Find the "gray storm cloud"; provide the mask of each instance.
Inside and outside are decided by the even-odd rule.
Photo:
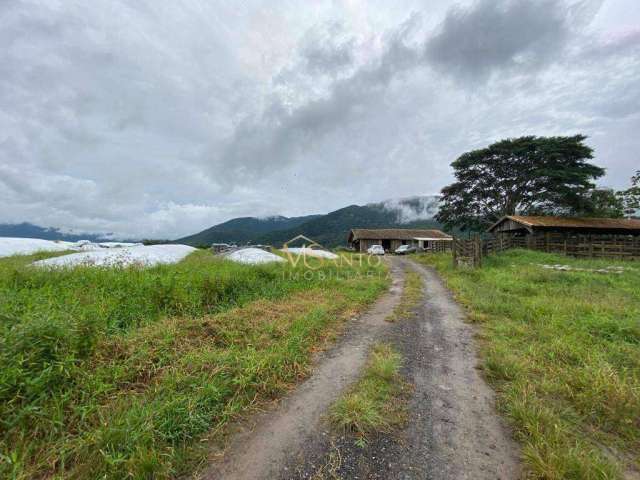
[[[465,151],[508,136],[585,133],[596,152],[596,161],[607,169],[606,185],[624,187],[637,163],[640,121],[640,5],[633,0],[575,0],[430,2],[428,10],[421,0],[393,2],[316,2],[312,5],[252,0],[241,5],[218,2],[97,1],[85,3],[51,2],[1,2],[0,12],[0,108],[0,222],[28,221],[47,226],[139,236],[178,237],[234,216],[317,213],[350,204],[436,192],[451,180],[449,163]]]
[[[426,51],[426,57],[428,61],[455,76],[473,82],[481,81],[494,71],[507,68],[538,68],[547,61],[552,61],[561,55],[569,38],[571,8],[558,0],[543,0],[535,2],[524,0],[505,2],[498,2],[491,0],[481,0],[470,8],[452,8],[447,14],[439,32],[429,41]]]

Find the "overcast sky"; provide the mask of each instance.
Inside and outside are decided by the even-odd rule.
[[[452,180],[450,163],[462,153],[505,137],[585,133],[595,151],[595,162],[608,170],[601,184],[622,189],[640,163],[640,0],[535,1],[353,0],[316,1],[106,0],[0,0],[0,222],[21,222],[134,237],[178,237],[237,216],[296,215],[325,212],[354,203],[360,204],[392,198],[435,193]]]

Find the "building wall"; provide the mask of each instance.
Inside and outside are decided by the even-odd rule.
[[[376,245],[382,245],[383,242],[382,239],[363,239],[358,242],[359,246],[359,252],[365,253],[371,246]],[[389,250],[392,252],[402,245],[406,244],[418,247],[418,242],[414,240],[410,240],[390,239],[389,241],[390,245]]]

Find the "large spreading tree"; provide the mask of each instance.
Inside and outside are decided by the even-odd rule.
[[[499,141],[485,148],[465,153],[452,163],[456,181],[442,190],[441,206],[436,219],[449,228],[458,228],[464,230],[482,230],[505,215],[524,214],[570,214],[594,210],[592,192],[595,186],[593,181],[605,174],[603,169],[588,162],[593,158],[593,150],[584,143],[585,136],[577,135],[569,137],[543,137],[529,136]]]

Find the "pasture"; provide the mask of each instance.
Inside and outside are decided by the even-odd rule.
[[[291,264],[248,266],[218,259],[206,251],[195,252],[178,264],[143,268],[100,268],[84,267],[51,271],[29,267],[32,261],[57,255],[53,253],[0,258],[0,478],[26,479],[41,477],[87,478],[169,478],[193,471],[206,457],[212,444],[220,439],[228,422],[254,407],[282,395],[308,373],[312,352],[322,346],[339,330],[341,323],[370,304],[388,284],[384,266],[352,265],[318,261],[312,275],[301,275]]]

